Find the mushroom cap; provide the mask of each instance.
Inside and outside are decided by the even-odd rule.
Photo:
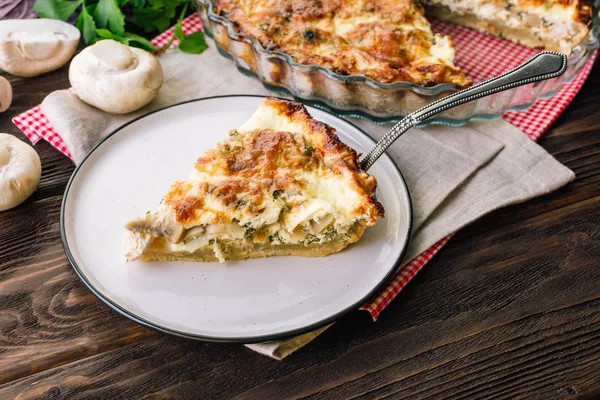
[[[36,76],[59,68],[67,63],[73,55],[79,42],[80,36],[79,30],[66,22],[50,19],[27,19],[25,20],[6,20],[0,21],[0,68],[14,75],[25,77]]]
[[[102,40],[86,48],[72,60],[69,71],[69,79],[76,95],[83,101],[106,112],[120,114],[131,112],[140,108],[147,104],[158,94],[163,82],[163,71],[157,59],[151,54],[143,50],[126,46],[113,40]]]
[[[32,147],[13,136],[5,133],[0,133],[0,212],[17,206],[27,199],[35,190],[40,180],[41,174],[41,164],[39,156]]]
[[[0,113],[6,111],[10,106],[12,102],[13,95],[12,91],[12,87],[10,83],[7,79],[0,75]]]

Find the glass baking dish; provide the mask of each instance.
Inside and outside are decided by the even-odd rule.
[[[220,53],[234,60],[241,72],[257,77],[270,89],[292,96],[310,105],[327,110],[338,115],[365,118],[377,123],[397,122],[407,114],[457,90],[457,86],[450,84],[440,84],[428,87],[406,82],[380,83],[362,75],[341,75],[321,66],[300,64],[285,53],[267,50],[254,38],[240,33],[228,18],[215,14],[213,0],[196,0],[197,8],[206,32],[216,43]],[[492,95],[452,109],[426,121],[421,126],[433,123],[441,123],[449,125],[461,125],[472,119],[494,119],[509,111],[526,111],[537,99],[552,97],[564,84],[573,80],[598,47],[600,32],[598,5],[596,1],[592,26],[587,36],[581,44],[575,47],[570,55],[567,70],[561,77],[524,86]]]

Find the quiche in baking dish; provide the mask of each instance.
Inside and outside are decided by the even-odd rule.
[[[217,13],[233,22],[239,31],[258,40],[265,49],[289,54],[297,63],[322,66],[342,75],[363,75],[383,84],[402,81],[428,86],[444,83],[466,86],[471,83],[454,64],[455,52],[450,37],[433,33],[426,16],[433,15],[530,46],[569,53],[588,33],[592,13],[591,0],[423,0],[426,10],[418,0],[212,0]]]
[[[404,81],[428,86],[448,82],[461,86],[471,83],[453,63],[455,52],[449,37],[433,34],[420,4],[411,0],[213,0],[217,12],[235,23],[241,32],[256,39],[268,50],[276,50],[290,55],[300,64],[320,65],[342,75],[365,75],[381,83]]]
[[[312,118],[301,104],[267,98],[249,120],[238,129],[230,132],[230,137],[199,158],[188,180],[174,183],[156,210],[127,223],[124,238],[125,257],[129,260],[153,261],[160,260],[220,261],[280,255],[323,256],[339,251],[361,238],[365,229],[383,217],[384,211],[375,196],[376,179],[360,169],[355,151],[339,141],[333,128]]]

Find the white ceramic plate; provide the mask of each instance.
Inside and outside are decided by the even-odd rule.
[[[386,218],[367,230],[361,240],[339,253],[321,258],[279,257],[228,262],[224,264],[182,262],[126,263],[121,253],[121,237],[127,221],[155,208],[173,181],[186,179],[198,157],[250,117],[264,98],[253,96],[228,96],[202,99],[180,104],[145,115],[119,128],[98,145],[76,169],[67,187],[61,213],[61,233],[66,254],[79,276],[94,293],[117,311],[140,323],[169,333],[197,339],[251,343],[287,337],[315,329],[362,305],[381,288],[392,275],[403,255],[409,238],[411,223],[411,205],[405,182],[393,161],[385,154],[370,171],[378,180],[377,196],[386,211]],[[309,111],[315,118],[335,127],[341,140],[363,154],[375,143],[355,126],[326,112],[309,107]]]

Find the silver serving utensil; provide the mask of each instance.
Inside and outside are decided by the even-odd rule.
[[[439,113],[457,106],[489,95],[523,85],[556,77],[561,75],[565,72],[567,65],[567,56],[563,54],[554,52],[541,52],[521,65],[505,73],[440,99],[408,115],[390,129],[376,144],[373,148],[360,162],[362,169],[368,170],[390,145],[404,133],[415,125]]]

